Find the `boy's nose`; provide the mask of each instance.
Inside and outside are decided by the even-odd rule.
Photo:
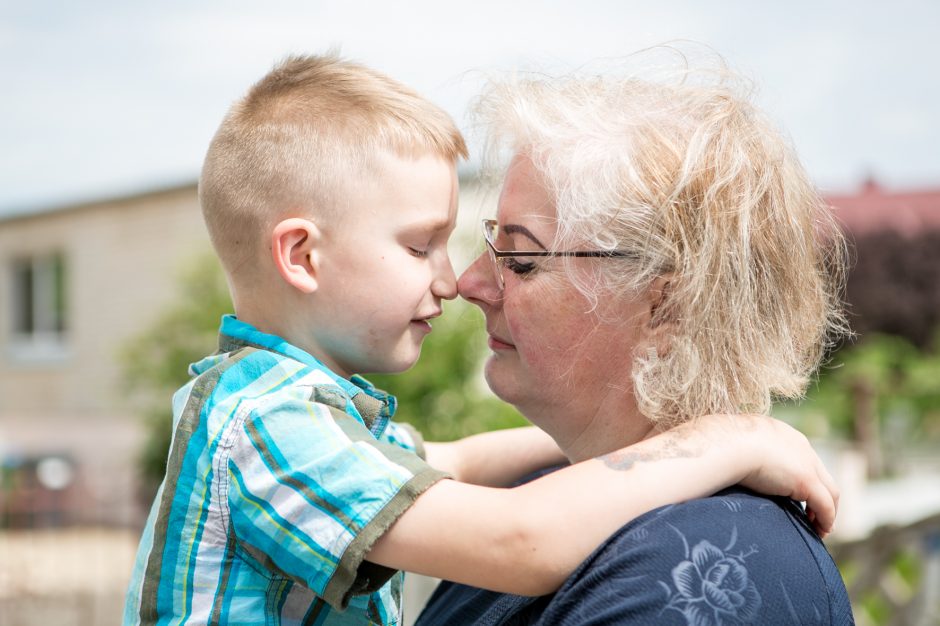
[[[479,306],[495,304],[501,298],[501,294],[490,266],[491,262],[485,251],[477,257],[463,273],[460,277],[457,286],[459,295],[466,300]]]
[[[449,257],[444,260],[443,265],[438,272],[431,286],[433,295],[446,300],[451,300],[457,297],[457,282],[456,275]]]

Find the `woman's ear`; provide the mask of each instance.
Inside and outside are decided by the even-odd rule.
[[[279,274],[288,284],[304,293],[311,294],[318,288],[320,231],[311,220],[300,218],[288,218],[277,223],[272,230],[271,239],[271,250],[275,266]]]
[[[664,355],[668,353],[670,338],[675,333],[678,322],[671,300],[673,283],[673,275],[665,274],[657,277],[651,282],[648,291],[648,298],[649,314],[647,331],[649,335],[650,345],[655,347],[660,355]]]

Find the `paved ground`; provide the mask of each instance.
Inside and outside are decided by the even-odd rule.
[[[51,531],[0,531],[0,626],[36,626],[48,624],[86,626],[119,625],[123,598],[138,539],[133,531],[105,529],[70,529]]]
[[[138,536],[135,531],[106,529],[67,529],[43,531],[0,531],[0,626],[115,626],[120,624],[125,591],[137,546]],[[406,617],[404,626],[411,624],[438,581],[418,576],[408,576],[406,584]]]

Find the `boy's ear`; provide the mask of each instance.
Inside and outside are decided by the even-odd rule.
[[[651,283],[648,290],[649,317],[647,330],[649,337],[650,345],[655,346],[660,355],[668,354],[669,347],[669,340],[676,330],[678,322],[671,298],[672,294],[673,277],[670,273],[656,277]]]
[[[278,272],[287,283],[304,293],[313,293],[318,287],[318,255],[320,240],[320,231],[311,220],[300,218],[288,218],[277,223],[272,230],[271,239],[271,249],[274,263]]]

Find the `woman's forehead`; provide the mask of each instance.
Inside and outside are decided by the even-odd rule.
[[[511,224],[524,224],[530,227],[535,224],[550,226],[556,222],[556,210],[553,200],[536,168],[529,158],[523,155],[516,155],[507,169],[499,199],[497,218],[501,227]]]

